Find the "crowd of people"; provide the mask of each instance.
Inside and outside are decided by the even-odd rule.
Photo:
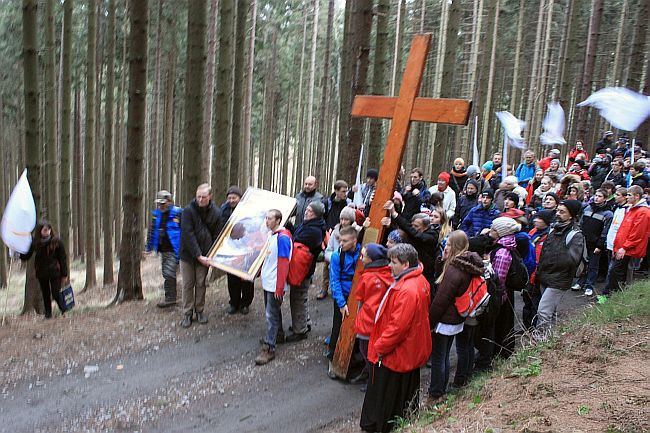
[[[255,363],[262,366],[275,359],[277,346],[307,339],[311,329],[308,301],[310,287],[316,286],[316,299],[332,298],[332,328],[327,343],[328,376],[337,379],[332,365],[342,323],[355,311],[354,328],[357,339],[356,350],[364,364],[349,382],[366,386],[360,425],[366,431],[391,431],[396,417],[404,416],[419,400],[420,370],[426,363],[431,369],[429,400],[441,400],[451,387],[463,387],[475,371],[490,369],[495,359],[508,357],[515,350],[515,292],[520,291],[523,302],[522,328],[533,341],[548,339],[564,296],[573,289],[604,303],[611,292],[619,290],[636,274],[647,275],[650,227],[648,161],[641,142],[632,147],[625,136],[616,140],[609,130],[597,144],[591,160],[581,140],[567,154],[564,164],[557,148],[540,157],[530,150],[523,153],[523,161],[512,169],[497,152],[481,166],[467,164],[457,157],[449,171],[438,173],[429,186],[420,167],[399,174],[391,200],[384,203],[373,202],[380,172],[369,168],[364,184],[350,187],[345,180],[337,180],[330,195],[322,196],[317,179],[308,175],[296,197],[296,210],[287,224],[280,210],[270,209],[264,219],[271,240],[259,274],[264,296],[266,328]],[[243,194],[236,185],[230,188],[221,207],[214,203],[210,186],[202,183],[188,206],[176,207],[169,191],[159,191],[151,218],[145,251],[160,253],[165,296],[158,306],[163,309],[177,305],[177,267],[181,275],[181,327],[209,322],[204,310],[210,250]],[[31,253],[36,252],[36,273],[43,289],[46,317],[51,316],[51,299],[67,280],[68,268],[62,243],[47,223],[39,226]],[[247,314],[254,297],[254,283],[230,274],[227,278],[229,300],[226,314]],[[490,301],[470,315],[459,311],[458,302],[477,281],[486,286]],[[385,227],[383,239],[361,246],[364,233],[372,223],[369,218],[371,206],[381,206],[386,213],[379,223]],[[291,322],[285,335],[281,305],[288,292]],[[457,359],[454,378],[450,378],[450,355],[454,340]],[[323,279],[315,282],[314,276],[319,256],[323,259]],[[350,300],[357,262],[363,267]],[[606,279],[603,285],[597,285],[600,276]]]

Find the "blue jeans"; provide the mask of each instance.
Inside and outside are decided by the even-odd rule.
[[[264,340],[264,342],[274,349],[276,345],[276,341],[278,334],[283,334],[282,317],[281,309],[282,299],[276,299],[274,293],[264,290],[265,314],[267,331]]]
[[[593,290],[594,284],[598,276],[599,268],[600,256],[603,252],[602,250],[599,254],[594,253],[595,246],[587,245],[588,253],[588,264],[587,268],[586,275],[581,278],[581,284],[585,289],[589,288]]]
[[[430,396],[437,398],[445,394],[447,389],[447,385],[449,378],[449,356],[454,337],[432,332],[431,377],[430,385],[428,391]]]
[[[470,378],[473,372],[474,360],[475,355],[474,338],[477,326],[470,326],[465,323],[463,331],[455,336],[456,342],[457,363],[456,372],[454,377],[453,384],[458,387],[466,385]]]

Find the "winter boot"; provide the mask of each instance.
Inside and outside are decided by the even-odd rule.
[[[267,344],[262,344],[261,349],[259,355],[255,359],[256,365],[264,365],[266,364],[275,358],[275,351]]]

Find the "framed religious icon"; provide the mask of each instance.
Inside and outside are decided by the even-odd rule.
[[[268,252],[268,242],[271,232],[266,228],[265,217],[267,212],[272,209],[278,209],[282,214],[282,221],[280,225],[284,225],[296,206],[296,199],[294,198],[257,188],[249,187],[244,194],[225,225],[221,233],[206,256],[210,259],[210,265],[229,273],[250,281],[255,278]]]

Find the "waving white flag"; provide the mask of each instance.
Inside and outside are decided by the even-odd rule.
[[[543,126],[544,131],[540,136],[540,142],[544,145],[555,145],[553,144],[565,145],[566,141],[563,136],[565,128],[565,115],[564,111],[559,103],[554,102],[547,104],[548,110],[542,126]]]
[[[510,145],[522,150],[526,147],[521,134],[525,126],[525,122],[517,118],[509,112],[505,111],[495,112],[504,129],[504,132],[509,141]]]
[[[27,177],[27,170],[24,170],[9,199],[5,208],[0,228],[1,236],[5,244],[10,249],[24,254],[29,252],[32,240],[32,231],[36,224],[36,211],[32,193]]]
[[[364,202],[361,192],[361,170],[363,159],[364,148],[362,144],[360,154],[355,182],[355,186],[357,187],[357,191],[354,194],[353,203],[357,206],[361,206]]]
[[[644,120],[650,116],[650,97],[622,87],[608,87],[600,90],[591,95],[584,101],[578,104],[579,107],[590,106],[600,110],[600,115],[617,128],[626,131],[635,131]]]

